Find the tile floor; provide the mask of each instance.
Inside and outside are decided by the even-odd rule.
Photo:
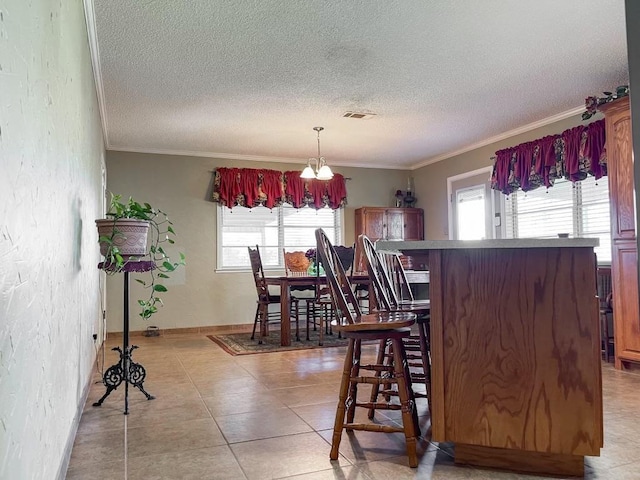
[[[431,444],[426,437],[421,444],[419,469],[408,468],[403,435],[362,432],[343,436],[339,461],[329,461],[330,443],[344,348],[332,348],[232,357],[200,333],[151,338],[135,337],[133,342],[141,347],[134,352],[134,360],[143,364],[147,372],[145,388],[157,398],[149,402],[137,389],[130,389],[130,415],[123,415],[124,397],[123,387],[113,392],[99,409],[91,406],[105,391],[101,383],[93,383],[78,430],[67,475],[67,480],[154,479],[288,479],[311,480],[340,479],[358,480],[385,479],[493,479],[540,478],[511,473],[457,466],[452,462],[452,446]],[[600,456],[586,459],[586,479],[640,479],[640,373],[615,371],[610,365],[603,365],[605,432],[605,445]],[[390,423],[398,420],[398,412],[376,413],[379,422]],[[425,400],[418,399],[423,431],[428,431],[429,419],[425,412]],[[116,362],[115,354],[108,349],[106,366]],[[373,347],[366,346],[366,354],[373,355]],[[108,341],[108,348],[119,342]]]

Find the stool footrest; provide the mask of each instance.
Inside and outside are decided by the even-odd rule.
[[[391,383],[396,384],[397,380],[395,376],[380,377],[366,376],[359,377],[351,377],[350,380],[353,383],[363,383],[379,385],[382,384],[387,384]]]
[[[388,425],[374,424],[347,423],[343,425],[343,429],[352,430],[368,431],[375,432],[396,433],[405,431],[400,427],[393,427]]]
[[[399,404],[395,404],[383,402],[377,402],[373,403],[369,402],[356,402],[356,407],[371,409],[371,408],[385,410],[401,410],[402,406]]]
[[[363,370],[371,371],[376,372],[393,372],[394,368],[393,365],[388,365],[377,364],[373,365],[361,365],[359,368]]]

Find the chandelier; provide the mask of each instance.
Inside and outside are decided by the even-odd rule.
[[[325,158],[320,155],[320,133],[325,127],[314,127],[313,130],[317,131],[318,154],[317,158],[310,158],[307,165],[301,173],[300,177],[306,179],[330,180],[333,176],[333,173],[327,164]],[[315,172],[312,166],[313,161],[315,164]]]

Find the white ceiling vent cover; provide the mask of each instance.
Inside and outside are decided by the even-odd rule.
[[[376,114],[375,113],[367,112],[358,112],[348,111],[343,114],[343,117],[347,118],[362,119],[370,119],[376,116]]]

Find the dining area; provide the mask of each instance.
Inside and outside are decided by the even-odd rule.
[[[261,343],[263,337],[268,335],[270,321],[279,326],[281,346],[290,346],[292,341],[291,323],[295,323],[294,339],[300,342],[300,318],[306,319],[306,341],[310,340],[309,328],[319,329],[319,346],[322,346],[325,332],[329,334],[333,317],[333,306],[329,293],[325,272],[316,256],[315,248],[304,251],[283,251],[285,274],[265,275],[258,246],[248,248],[257,296],[257,305],[252,334],[252,340],[258,332],[257,341]],[[363,272],[353,272],[350,276],[351,282],[358,287],[360,291],[366,293],[361,297],[364,301],[368,301],[369,277]],[[346,269],[352,270],[355,247],[338,246]],[[269,311],[269,305],[276,305],[280,307],[274,311]]]
[[[247,247],[257,296],[257,304],[251,338],[262,344],[262,338],[268,335],[269,324],[275,325],[279,333],[281,347],[290,346],[292,341],[310,340],[309,327],[317,328],[321,324],[327,327],[318,334],[320,347],[323,343],[324,335],[332,332],[331,321],[335,320],[334,309],[327,277],[316,249],[296,250],[282,250],[284,274],[279,271],[266,271],[262,262],[259,246]],[[355,292],[360,306],[368,310],[376,309],[377,297],[375,287],[367,270],[366,258],[357,243],[349,246],[337,245],[333,246]],[[399,251],[390,251],[384,253],[388,259],[383,273],[394,280],[393,288],[400,299],[413,298],[413,290],[429,284],[429,271],[404,271]],[[300,324],[301,319],[305,321],[306,332],[303,339],[301,335]]]

